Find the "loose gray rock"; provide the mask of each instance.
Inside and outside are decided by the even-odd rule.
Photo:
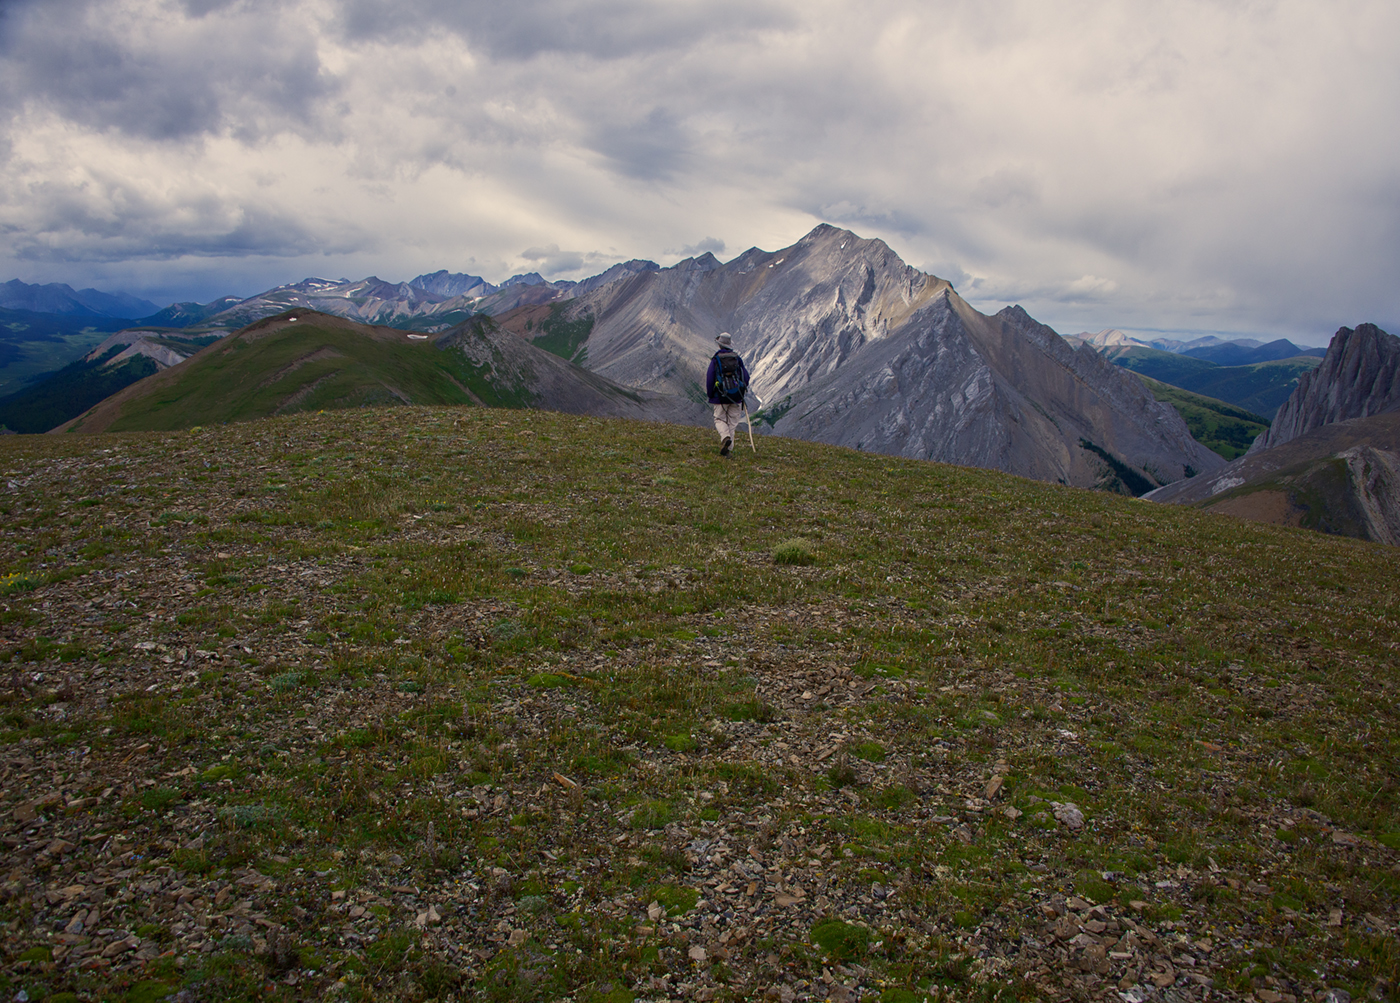
[[[1059,803],[1051,802],[1055,818],[1073,831],[1081,830],[1085,823],[1085,818],[1081,809],[1073,803]]]

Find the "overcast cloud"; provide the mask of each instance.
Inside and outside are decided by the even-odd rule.
[[[1152,4],[1087,0],[515,0],[9,0],[0,13],[0,277],[126,290],[162,301],[249,293],[307,276],[404,279],[443,267],[499,280],[521,270],[574,280],[635,256],[667,263],[709,249],[726,259],[752,245],[776,250],[824,221],[884,239],[908,262],[947,278],[983,310],[1016,302],[1066,333],[1104,328],[1241,331],[1321,342],[1340,324],[1400,323],[1400,6],[1389,0],[1201,0]]]

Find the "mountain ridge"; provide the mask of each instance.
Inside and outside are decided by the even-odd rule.
[[[543,407],[567,413],[633,418],[682,424],[703,424],[706,416],[690,402],[618,386],[504,332],[487,317],[474,318],[435,338],[385,326],[370,326],[336,315],[297,310],[261,320],[212,343],[182,361],[133,383],[55,429],[51,433],[172,429],[321,409],[405,404]]]

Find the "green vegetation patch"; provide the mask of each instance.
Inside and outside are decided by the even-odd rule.
[[[1267,430],[1270,424],[1269,420],[1246,410],[1206,396],[1181,389],[1139,374],[1144,383],[1156,399],[1170,404],[1178,411],[1195,439],[1227,460],[1233,460],[1244,454],[1257,436]]]
[[[774,546],[772,553],[775,563],[790,565],[811,565],[815,560],[815,555],[809,542],[801,538],[790,538]]]
[[[829,919],[818,923],[811,928],[809,935],[811,942],[821,948],[834,961],[843,962],[857,960],[864,956],[869,946],[871,937],[869,929],[835,919]]]

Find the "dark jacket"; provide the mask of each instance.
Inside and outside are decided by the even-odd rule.
[[[712,358],[708,368],[705,385],[709,403],[714,404],[742,403],[742,395],[739,402],[732,401],[720,396],[716,387],[716,381],[719,355],[727,353],[735,356],[736,354],[732,348],[721,347]],[[741,358],[740,360],[745,385],[749,383],[750,377],[749,373]]]

